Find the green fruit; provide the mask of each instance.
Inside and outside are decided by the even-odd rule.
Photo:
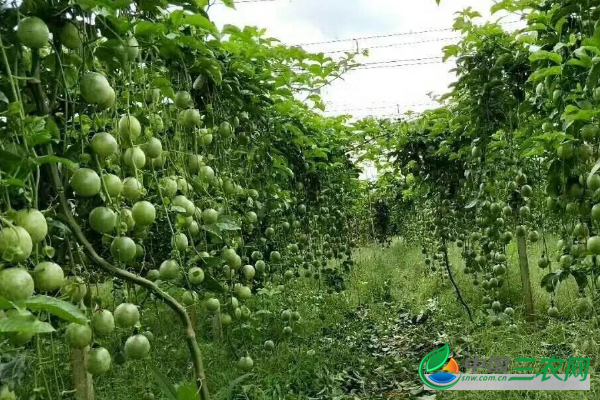
[[[60,40],[62,44],[66,47],[70,49],[77,49],[81,47],[83,41],[82,34],[78,28],[74,23],[70,22],[66,22],[61,29],[59,35]]]
[[[31,275],[24,269],[15,267],[11,268],[6,268],[0,271],[0,296],[10,301],[16,301],[25,300],[31,297],[34,292],[34,281]]]
[[[543,257],[538,260],[538,267],[543,269],[547,268],[549,264],[549,260],[547,258]]]
[[[238,362],[238,366],[241,370],[245,371],[249,371],[253,369],[254,363],[251,357],[247,356],[243,357],[241,357]]]
[[[134,304],[128,303],[120,303],[116,308],[114,312],[114,319],[117,326],[125,328],[130,328],[137,324],[140,318],[139,310]]]
[[[174,206],[182,207],[185,211],[184,216],[189,217],[193,216],[196,210],[196,208],[194,204],[186,197],[182,195],[178,195],[173,199],[172,204]]]
[[[27,230],[20,226],[4,227],[0,232],[0,255],[3,260],[10,262],[18,262],[25,261],[31,254],[33,246],[32,240]]]
[[[84,280],[80,277],[67,278],[60,292],[70,301],[74,303],[78,303],[86,296],[87,292],[87,286]]]
[[[150,124],[151,128],[154,133],[159,133],[163,131],[164,129],[164,123],[160,115],[156,114],[153,114],[148,117]]]
[[[531,186],[527,185],[523,185],[521,189],[521,193],[522,197],[528,198],[532,197],[533,192]]]
[[[219,134],[224,138],[229,138],[232,134],[232,127],[230,123],[226,121],[223,121],[219,126]]]
[[[255,264],[255,270],[260,273],[264,272],[266,269],[266,263],[262,260],[258,260]]]
[[[600,128],[598,126],[590,124],[586,124],[581,130],[581,133],[582,137],[586,140],[592,140],[598,136],[600,132]]]
[[[150,349],[150,343],[147,337],[141,334],[137,334],[128,338],[124,346],[126,356],[130,359],[142,359],[146,357],[149,353]]]
[[[187,249],[189,245],[188,239],[186,235],[185,234],[180,232],[176,234],[172,237],[171,242],[172,247],[182,253],[184,253]]]
[[[113,315],[110,311],[106,310],[100,310],[92,315],[92,327],[95,334],[101,336],[108,336],[114,331],[115,327],[115,320]]]
[[[132,177],[127,177],[123,182],[123,196],[128,200],[133,202],[139,200],[142,195],[143,186],[136,178]]]
[[[591,214],[592,219],[596,221],[600,221],[600,204],[596,204],[592,207]]]
[[[267,227],[265,231],[265,237],[269,239],[275,236],[275,230],[271,227]]]
[[[252,296],[251,290],[249,287],[245,286],[238,286],[236,289],[236,293],[238,297],[242,300],[247,300],[251,298]]]
[[[140,51],[139,50],[139,44],[135,37],[134,36],[130,36],[127,40],[127,45],[126,50],[128,58],[128,60],[135,60],[138,56]]]
[[[210,298],[204,303],[208,311],[214,312],[218,311],[220,308],[220,303],[218,299],[214,298]]]
[[[55,291],[61,288],[65,281],[63,269],[56,263],[46,261],[40,263],[35,267],[32,275],[36,289],[40,292],[48,292]]]
[[[221,319],[221,323],[223,326],[227,326],[231,324],[232,323],[232,319],[231,315],[224,313],[226,314],[221,314],[220,321]]]
[[[174,103],[176,107],[183,109],[187,108],[191,105],[192,101],[190,93],[186,91],[178,91],[175,96]]]
[[[257,214],[255,212],[251,211],[246,213],[246,220],[250,223],[252,224],[257,222],[258,218]]]
[[[139,146],[135,146],[127,149],[125,152],[123,158],[125,165],[131,168],[136,168],[140,169],[144,167],[146,163],[146,156],[143,150]]]
[[[176,260],[165,260],[160,266],[159,270],[161,279],[168,280],[173,280],[178,278],[180,271],[180,267]]]
[[[215,210],[211,208],[202,211],[202,218],[207,226],[215,223],[218,221],[218,212]]]
[[[82,96],[87,103],[92,104],[105,105],[111,102],[111,99],[114,103],[115,92],[104,75],[94,72],[87,72],[82,78],[80,88]]]
[[[125,144],[129,145],[135,142],[138,138],[141,133],[141,125],[139,121],[136,117],[129,115],[123,115],[120,119],[118,123],[118,131]]]
[[[210,145],[212,143],[213,139],[213,135],[209,133],[204,133],[200,138],[200,144],[205,147]]]
[[[283,330],[283,334],[286,336],[290,336],[293,332],[292,328],[289,326],[285,326]]]
[[[592,310],[593,306],[592,302],[589,298],[585,297],[584,297],[577,299],[576,309],[577,313],[581,316],[585,316],[589,315]]]
[[[86,325],[81,325],[76,323],[72,323],[67,326],[66,332],[66,340],[70,347],[79,349],[83,349],[91,343],[92,339],[92,331],[90,327]]]
[[[190,306],[194,304],[198,301],[198,295],[196,292],[190,291],[185,291],[182,296],[182,303],[186,306]]]
[[[92,138],[90,142],[91,147],[93,151],[99,158],[103,159],[110,156],[118,151],[118,144],[116,140],[110,133],[104,132],[100,132],[95,134]]]
[[[573,143],[567,142],[569,143],[564,143],[560,145],[557,151],[557,154],[559,158],[564,159],[569,159],[573,157]]]
[[[150,269],[152,270],[149,270],[145,278],[151,281],[155,281],[160,278],[160,274],[159,270],[155,269]]]
[[[282,259],[281,254],[277,251],[272,251],[270,254],[270,261],[275,262],[280,262]]]
[[[132,208],[132,215],[135,222],[137,224],[145,226],[150,225],[155,221],[156,216],[156,212],[155,208],[153,204],[147,201],[141,201],[134,204]]]
[[[17,37],[22,44],[30,48],[35,49],[45,47],[48,43],[50,37],[50,33],[48,27],[42,19],[35,17],[25,17],[19,21],[17,29]]]
[[[111,232],[115,229],[117,221],[117,217],[116,213],[112,210],[106,207],[97,207],[91,211],[89,217],[89,222],[92,229],[100,233],[107,234]]]
[[[188,279],[191,285],[197,285],[201,284],[204,280],[204,272],[201,268],[197,267],[192,267],[188,272]]]
[[[110,354],[108,350],[102,347],[94,348],[88,351],[85,363],[85,367],[88,373],[94,376],[101,375],[105,373],[110,369],[111,363],[111,358]]]
[[[211,182],[214,180],[215,176],[214,170],[209,166],[204,165],[200,167],[199,174],[202,181],[207,182]]]
[[[33,243],[38,243],[44,240],[48,231],[47,221],[41,212],[35,209],[22,209],[17,214],[15,220],[17,225],[23,228],[28,232]]]
[[[124,236],[118,236],[113,239],[110,247],[110,251],[115,260],[122,262],[129,262],[135,259],[136,253],[136,247],[135,243],[131,238]]]
[[[179,118],[180,123],[183,127],[188,129],[192,129],[201,125],[202,121],[200,113],[197,109],[186,109],[180,113]]]
[[[553,318],[557,318],[561,315],[560,314],[557,308],[552,306],[552,307],[549,308],[547,312],[548,316],[552,317]]]
[[[161,156],[163,151],[161,141],[158,139],[153,137],[149,139],[143,147],[143,150],[148,158],[157,158]]]
[[[268,351],[273,351],[275,349],[275,345],[273,341],[271,340],[266,340],[264,344],[265,349],[270,350]]]
[[[596,255],[600,255],[600,237],[598,236],[591,236],[587,241],[587,250]]]
[[[119,177],[115,175],[111,174],[104,174],[102,178],[107,192],[111,198],[115,198],[119,196],[123,190],[123,183]]]
[[[245,279],[248,280],[252,280],[250,279],[254,278],[256,272],[254,267],[251,265],[245,265],[242,269],[242,274],[243,274]]]
[[[174,180],[170,178],[162,178],[160,182],[160,186],[162,191],[163,191],[163,196],[172,197],[176,194],[178,189],[177,186],[177,182]]]
[[[101,187],[101,183],[99,175],[94,170],[87,168],[79,168],[73,175],[71,181],[71,185],[75,193],[76,194],[83,197],[91,197],[97,195],[100,191]]]
[[[107,109],[112,107],[114,104],[116,100],[116,94],[114,90],[112,87],[108,88],[106,96],[107,96],[105,100],[98,102],[98,106],[103,109]]]

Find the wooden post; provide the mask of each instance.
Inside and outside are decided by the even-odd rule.
[[[73,384],[75,391],[75,400],[94,400],[94,389],[92,376],[85,370],[85,363],[89,346],[84,349],[71,349],[71,364],[73,376]]]
[[[212,318],[212,330],[213,340],[216,342],[221,341],[223,337],[223,334],[221,322],[221,315],[220,310],[217,310],[214,314]]]
[[[525,317],[528,322],[533,322],[534,318],[534,311],[532,295],[532,291],[530,279],[528,258],[527,251],[526,239],[524,235],[517,235],[517,242],[519,262],[523,296],[525,305]]]

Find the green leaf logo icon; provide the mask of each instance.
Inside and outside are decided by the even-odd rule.
[[[424,359],[427,360],[426,364],[426,368],[427,372],[431,372],[440,369],[445,363],[449,356],[450,351],[447,343],[443,347],[434,350],[426,355]]]

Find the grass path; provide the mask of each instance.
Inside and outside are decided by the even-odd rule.
[[[274,400],[336,400],[457,399],[464,400],[529,399],[575,400],[600,398],[598,376],[598,344],[600,330],[588,319],[580,319],[572,314],[572,304],[577,295],[571,282],[560,289],[558,301],[563,314],[560,320],[550,320],[545,315],[549,297],[538,285],[544,272],[534,267],[540,248],[532,247],[530,256],[538,322],[531,326],[525,324],[521,315],[520,284],[517,268],[509,268],[507,282],[501,292],[502,302],[516,309],[514,320],[493,328],[479,302],[483,294],[481,287],[475,287],[462,271],[462,264],[457,249],[450,250],[454,274],[463,294],[473,311],[475,323],[470,323],[447,278],[440,272],[433,273],[426,267],[419,247],[395,240],[389,248],[365,247],[355,253],[356,265],[345,283],[346,289],[338,292],[309,278],[294,279],[281,292],[276,286],[264,289],[247,303],[252,315],[225,328],[223,341],[212,341],[211,315],[199,305],[194,312],[210,387],[213,393],[224,390],[244,373],[236,366],[240,356],[249,355],[254,359],[254,370],[231,390],[231,399]],[[465,358],[498,356],[521,357],[556,357],[583,356],[592,358],[592,392],[425,392],[417,374],[417,367],[423,355],[447,342],[462,370]],[[173,315],[160,304],[149,302],[142,315],[142,330],[154,333],[150,360],[115,363],[109,373],[95,381],[96,400],[132,400],[149,391],[164,399],[150,367],[156,367],[174,383],[184,383],[189,379],[191,368],[180,331]],[[69,351],[63,343],[56,343],[57,377],[50,384],[57,395],[70,386]],[[285,335],[281,312],[287,309],[300,312],[301,320],[292,324],[293,334]],[[114,353],[131,332],[119,332],[103,343]],[[51,363],[42,368],[49,378],[56,376]],[[509,247],[508,254],[512,266],[516,265],[515,249]],[[273,339],[276,347],[272,352],[265,349],[263,343]],[[49,345],[41,342],[42,356],[48,358]],[[25,399],[34,394],[34,385],[27,386]],[[54,382],[65,382],[54,388]]]

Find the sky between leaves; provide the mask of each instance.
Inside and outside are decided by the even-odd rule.
[[[451,31],[455,13],[469,6],[480,12],[486,20],[490,18],[489,10],[494,0],[442,0],[439,6],[432,0],[236,0],[236,11],[217,4],[210,9],[211,18],[221,27],[227,23],[239,26],[252,25],[267,29],[267,34],[291,45],[384,35],[395,35],[383,38],[305,45],[305,49],[316,52],[335,52],[345,50],[371,48],[369,57],[360,57],[359,61],[365,64],[363,68],[349,73],[321,92],[327,104],[327,115],[349,113],[357,117],[370,115],[381,116],[390,116],[410,110],[419,111],[436,106],[428,94],[441,95],[455,78],[449,71],[455,64],[451,61],[441,63],[442,47],[457,41],[458,35]],[[502,18],[507,22],[516,21],[518,17],[514,15]],[[336,58],[343,53],[327,53]],[[514,26],[508,22],[507,28]]]
[[[450,71],[455,65],[452,60],[442,63],[442,47],[457,42],[459,36],[451,30],[455,13],[469,7],[480,12],[485,20],[502,18],[507,29],[515,28],[514,22],[520,18],[514,15],[490,15],[489,10],[494,0],[442,0],[438,7],[435,0],[236,0],[236,11],[217,3],[209,11],[212,20],[221,28],[226,24],[241,26],[249,25],[267,29],[267,34],[289,45],[302,44],[307,51],[324,52],[335,58],[342,55],[341,51],[356,49],[370,49],[368,57],[359,57],[358,61],[365,65],[360,69],[348,73],[321,92],[327,107],[325,115],[351,114],[357,119],[368,115],[391,118],[409,111],[417,112],[437,106],[432,97],[446,92],[448,85],[456,78]],[[362,179],[376,179],[376,170],[365,165]],[[373,39],[359,39],[366,36],[387,36]],[[304,45],[310,42],[336,42]],[[340,41],[353,38],[358,40]]]

